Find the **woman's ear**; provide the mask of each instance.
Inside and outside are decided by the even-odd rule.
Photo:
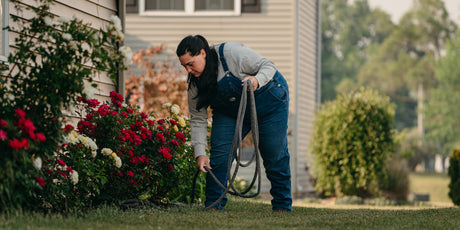
[[[205,59],[206,57],[206,51],[203,49],[200,50],[200,55],[202,55]]]

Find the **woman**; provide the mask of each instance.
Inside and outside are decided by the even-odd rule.
[[[199,170],[206,172],[205,166],[211,169],[222,184],[227,185],[228,155],[231,147],[235,129],[238,107],[244,81],[250,81],[254,90],[259,131],[259,147],[267,177],[271,181],[272,209],[278,211],[290,211],[292,204],[289,159],[289,154],[287,146],[287,127],[289,98],[287,85],[285,79],[276,69],[273,63],[259,54],[240,43],[230,42],[210,47],[204,37],[198,35],[185,37],[178,46],[176,52],[180,62],[185,68],[188,73],[188,98],[191,126],[191,137]],[[205,205],[208,206],[215,202],[221,195],[223,191],[208,173],[206,180],[206,198]],[[212,112],[212,121],[210,159],[208,159],[205,151],[207,143],[207,109],[210,105]],[[250,120],[246,118],[243,127],[243,138],[250,130]],[[224,209],[227,199],[225,198],[214,207],[218,209]]]

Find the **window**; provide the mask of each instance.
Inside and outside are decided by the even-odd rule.
[[[240,15],[241,11],[241,0],[139,0],[138,3],[139,14],[144,15],[173,16],[190,15],[194,15],[225,16]],[[132,5],[137,5],[137,0],[127,1]],[[129,7],[127,4],[127,8]]]
[[[9,52],[9,32],[8,28],[9,24],[9,1],[7,0],[0,0],[0,23],[1,27],[0,46],[0,63],[6,63]]]

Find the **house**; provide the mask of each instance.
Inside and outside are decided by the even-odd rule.
[[[57,17],[55,18],[62,16],[70,18],[75,17],[82,20],[86,23],[90,23],[93,28],[98,29],[106,25],[112,15],[116,15],[124,21],[125,7],[125,2],[122,0],[106,0],[102,1],[98,0],[53,0],[49,11]],[[15,29],[19,27],[11,19],[10,15],[15,15],[21,18],[27,19],[32,12],[26,11],[18,12],[9,0],[1,0],[0,10],[1,14],[2,31],[0,57],[0,62],[6,63],[8,54],[14,51],[14,47],[15,39],[18,35]],[[98,84],[98,89],[95,94],[95,98],[104,101],[109,100],[109,92],[115,90],[119,92],[124,92],[123,85],[124,80],[121,72],[118,79],[118,89],[116,89],[115,85],[111,79],[103,74],[93,77],[95,83]],[[40,1],[32,0],[24,0],[19,3],[25,6],[35,6],[41,3]],[[7,30],[9,26],[11,29]]]
[[[294,197],[298,198],[314,192],[307,166],[311,160],[308,156],[308,146],[313,127],[313,120],[315,111],[319,102],[320,89],[319,64],[320,60],[319,47],[320,24],[319,15],[320,0],[217,0],[213,1],[205,0],[126,0],[126,45],[130,46],[134,52],[151,46],[166,45],[169,52],[174,53],[175,48],[182,38],[188,35],[200,34],[206,37],[211,45],[229,41],[238,41],[253,49],[274,62],[287,81],[290,90],[289,143],[291,158],[292,186]],[[262,192],[267,192],[269,187],[268,181],[264,180]]]

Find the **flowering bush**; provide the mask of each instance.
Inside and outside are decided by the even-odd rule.
[[[163,107],[169,111],[171,116],[158,119],[139,111],[137,107],[122,104],[124,98],[116,92],[110,92],[111,102],[102,104],[95,99],[80,98],[77,100],[84,103],[85,107],[81,114],[86,114],[84,118],[78,122],[77,132],[95,140],[101,153],[95,157],[95,161],[102,161],[97,167],[103,167],[104,163],[112,166],[104,168],[106,183],[102,183],[95,203],[116,202],[128,199],[137,198],[142,195],[154,201],[160,200],[166,197],[173,187],[177,186],[183,176],[178,170],[184,168],[184,161],[193,164],[193,154],[190,146],[187,142],[189,139],[188,122],[180,113],[180,106],[167,104]],[[73,158],[80,158],[81,156],[69,154]],[[113,164],[108,160],[106,156],[113,158]],[[189,176],[194,173],[184,173]]]
[[[131,58],[129,48],[123,47],[118,48],[123,36],[119,19],[113,16],[106,28],[96,29],[76,18],[69,19],[64,17],[57,18],[49,11],[52,0],[37,0],[36,6],[26,6],[18,0],[10,0],[16,12],[11,16],[17,27],[9,28],[18,34],[15,39],[14,50],[8,57],[9,66],[2,66],[2,73],[0,79],[0,117],[6,125],[2,126],[0,133],[0,144],[2,148],[0,155],[4,167],[0,167],[0,197],[1,203],[0,210],[11,207],[16,207],[37,209],[43,207],[38,205],[47,184],[51,186],[49,176],[33,168],[32,163],[42,161],[45,166],[56,152],[56,148],[62,140],[62,133],[61,128],[64,121],[63,110],[71,110],[72,105],[76,103],[75,96],[80,94],[86,96],[93,86],[92,77],[96,72],[105,71],[111,79],[116,79],[118,71],[126,69],[124,61]],[[32,17],[25,20],[21,16],[23,10],[34,13]],[[18,108],[22,111],[24,116],[18,114]]]

